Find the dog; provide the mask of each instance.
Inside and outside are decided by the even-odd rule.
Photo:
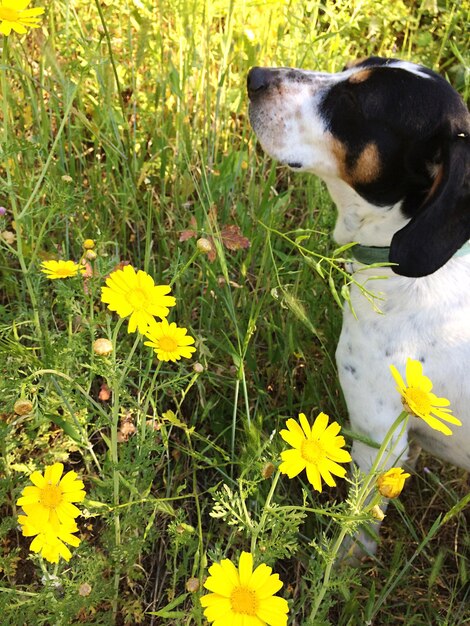
[[[461,97],[444,78],[427,68],[407,61],[370,57],[333,74],[296,69],[252,67],[247,78],[250,123],[264,151],[293,170],[313,173],[325,182],[338,211],[333,237],[339,245],[355,242],[351,267],[354,279],[350,291],[353,312],[345,307],[336,358],[339,377],[353,430],[380,444],[403,408],[388,366],[395,365],[405,379],[406,358],[420,360],[437,396],[449,398],[453,414],[463,422],[451,436],[444,436],[418,418],[409,418],[407,429],[395,442],[387,467],[403,464],[419,446],[446,461],[470,471],[470,386],[467,379],[470,362],[470,155],[470,114]],[[357,439],[352,446],[353,459],[365,473],[369,472],[378,450]],[[381,296],[378,313],[354,281]],[[367,267],[375,261],[391,264],[379,269]],[[374,551],[374,542],[370,542],[365,551]]]

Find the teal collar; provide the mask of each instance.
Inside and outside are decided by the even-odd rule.
[[[388,247],[365,246],[360,244],[357,244],[350,250],[354,260],[366,265],[379,264],[384,264],[389,263],[389,252],[390,248]],[[456,257],[462,256],[470,254],[470,241],[462,246],[453,256]]]

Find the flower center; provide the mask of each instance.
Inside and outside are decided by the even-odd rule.
[[[128,300],[132,307],[136,310],[146,310],[148,306],[148,300],[147,293],[143,289],[139,288],[135,288],[128,292],[127,295]]]
[[[59,276],[64,277],[69,277],[74,275],[74,271],[66,267],[61,267],[57,269],[55,273]]]
[[[41,495],[40,500],[42,505],[49,509],[53,509],[57,508],[62,501],[62,489],[58,485],[48,484],[41,489]]]
[[[432,405],[429,399],[429,394],[418,388],[410,387],[405,390],[404,408],[413,414],[430,414],[432,407]]]
[[[230,596],[231,608],[236,613],[252,616],[256,616],[258,610],[259,602],[256,592],[246,587],[235,587]]]
[[[178,345],[176,341],[173,337],[168,336],[164,336],[160,338],[158,342],[159,348],[163,351],[171,353],[176,351],[178,347]]]
[[[303,440],[301,446],[301,454],[305,461],[310,463],[315,464],[319,463],[325,456],[324,449],[318,441],[310,440]]]
[[[0,6],[0,20],[3,20],[11,22],[16,22],[18,19],[19,12],[17,10],[9,8],[9,7]]]

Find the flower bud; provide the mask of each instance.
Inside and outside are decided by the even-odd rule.
[[[204,372],[204,368],[202,364],[198,362],[195,362],[192,367],[194,372],[197,374],[200,374]]]
[[[93,352],[99,356],[107,356],[113,352],[113,347],[112,343],[109,339],[105,338],[99,338],[94,341],[93,346]]]
[[[404,486],[405,480],[410,477],[410,473],[405,473],[402,468],[396,467],[397,468],[392,468],[386,472],[378,476],[377,481],[377,488],[382,496],[393,499],[399,496]]]
[[[83,248],[86,250],[90,250],[94,248],[95,247],[95,243],[93,239],[86,239],[83,243]]]
[[[1,234],[1,236],[6,243],[10,245],[13,245],[16,239],[16,235],[11,231],[7,230],[4,230]]]
[[[80,585],[79,590],[79,595],[83,597],[85,597],[89,596],[92,590],[92,588],[90,584],[86,582]]]
[[[94,250],[88,249],[87,248],[84,255],[85,259],[86,259],[90,261],[94,261],[97,257],[97,253]]]
[[[200,584],[199,583],[199,579],[194,577],[190,577],[186,582],[186,590],[191,593],[196,593],[199,589]]]
[[[265,479],[269,479],[272,475],[275,469],[275,467],[273,463],[269,462],[266,462],[261,471],[262,477]]]
[[[373,518],[379,520],[377,521],[382,521],[385,517],[385,515],[381,508],[378,505],[374,505],[371,510],[371,514]]]
[[[213,250],[213,246],[209,239],[201,237],[197,241],[197,248],[201,253],[205,254],[209,254]]]
[[[23,416],[28,414],[31,413],[31,412],[33,408],[33,404],[28,400],[24,399],[20,399],[15,402],[14,407],[14,411],[16,415]]]

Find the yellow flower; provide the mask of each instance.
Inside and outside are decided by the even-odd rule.
[[[86,250],[92,250],[95,246],[95,241],[92,239],[85,239],[83,243],[83,248]]]
[[[152,277],[142,270],[136,271],[132,266],[128,265],[121,269],[114,271],[106,280],[106,287],[102,288],[101,300],[108,305],[108,309],[116,312],[122,319],[130,316],[128,329],[128,333],[138,331],[144,335],[149,324],[154,320],[154,315],[163,319],[169,314],[169,308],[175,305],[176,301],[174,297],[167,295],[172,289],[168,286],[156,286]]]
[[[18,520],[22,528],[22,534],[26,537],[35,536],[31,544],[30,549],[34,552],[39,553],[47,560],[53,563],[57,563],[61,555],[68,562],[72,555],[69,549],[63,542],[76,547],[80,544],[80,539],[71,533],[78,532],[78,527],[73,519],[69,519],[64,523],[52,523],[48,521],[42,522],[36,519],[33,519],[26,515],[19,515]]]
[[[439,398],[431,392],[433,386],[431,380],[423,374],[421,362],[408,358],[406,365],[406,384],[396,368],[392,364],[390,368],[393,376],[397,384],[397,389],[402,397],[402,401],[405,411],[422,419],[432,428],[446,435],[451,435],[452,431],[444,424],[437,419],[438,418],[458,426],[462,425],[461,421],[451,414],[451,409],[442,407],[446,407],[451,403],[445,398]]]
[[[28,28],[39,28],[40,22],[38,16],[44,14],[44,8],[41,7],[29,9],[25,8],[30,4],[30,0],[0,0],[0,33],[8,36],[12,30],[20,34],[26,33]]]
[[[394,467],[378,476],[377,481],[377,486],[380,493],[383,496],[390,499],[398,497],[401,493],[405,483],[405,480],[410,477],[410,473],[405,473],[402,468]]]
[[[289,478],[293,478],[306,469],[308,480],[317,491],[322,492],[322,478],[329,487],[336,485],[332,475],[343,477],[347,471],[337,463],[349,463],[352,459],[349,453],[343,449],[345,441],[343,436],[338,436],[341,427],[337,422],[333,422],[328,426],[329,416],[320,412],[311,428],[305,415],[301,413],[299,417],[300,424],[293,419],[289,419],[286,423],[288,430],[281,430],[280,435],[294,449],[281,452],[282,462],[279,468],[280,472],[287,474]]]
[[[70,522],[80,514],[80,510],[72,503],[82,501],[85,496],[83,481],[77,479],[77,475],[74,471],[70,471],[62,477],[64,467],[62,463],[56,463],[46,467],[43,475],[38,471],[33,472],[29,478],[34,485],[23,488],[22,495],[17,501],[17,505],[22,507],[33,523],[40,526],[48,522],[55,526]]]
[[[286,626],[287,622],[288,605],[286,600],[274,595],[283,585],[277,574],[272,574],[272,569],[265,564],[261,564],[253,572],[253,557],[251,553],[241,552],[238,570],[230,559],[225,559],[218,563],[214,563],[209,569],[210,575],[204,584],[205,588],[212,592],[202,597],[200,601],[204,609],[204,614],[209,622],[214,622],[214,626],[226,626],[230,624],[234,626]]]
[[[188,359],[197,349],[191,346],[196,341],[191,336],[187,336],[187,329],[178,327],[174,322],[170,323],[164,318],[161,322],[155,322],[153,319],[146,330],[145,335],[150,341],[145,342],[145,345],[152,347],[160,361],[171,361],[175,362],[183,357]]]
[[[85,270],[81,266],[71,260],[67,261],[59,260],[48,260],[41,263],[42,268],[41,270],[50,280],[58,279],[62,279],[75,276],[79,273],[81,273]]]

